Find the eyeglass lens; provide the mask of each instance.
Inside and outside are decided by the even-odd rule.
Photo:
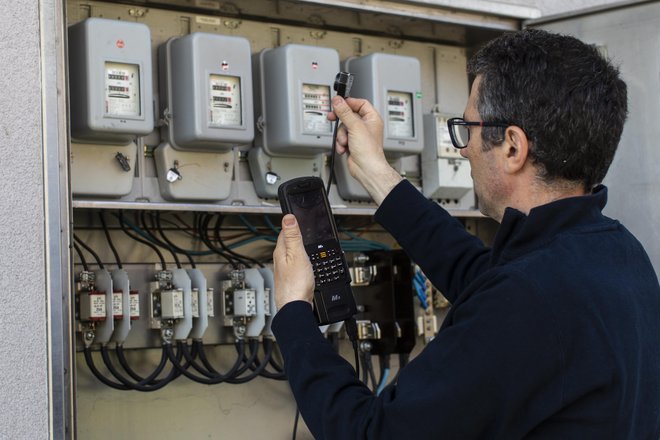
[[[468,126],[455,124],[457,125],[453,125],[453,129],[455,138],[459,145],[463,147],[467,146],[469,139],[469,130]]]

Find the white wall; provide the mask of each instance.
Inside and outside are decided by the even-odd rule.
[[[41,147],[40,43],[39,2],[32,0],[14,2],[4,1],[0,15],[0,58],[3,67],[0,77],[0,321],[2,328],[2,340],[0,350],[0,439],[37,439],[48,438],[48,381],[45,286],[43,186]]]

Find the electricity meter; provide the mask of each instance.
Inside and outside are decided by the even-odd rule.
[[[256,114],[261,115],[258,123],[263,132],[256,135],[255,145],[262,147],[269,156],[287,156],[308,157],[331,150],[332,125],[327,116],[331,109],[330,101],[333,82],[339,70],[339,56],[336,49],[292,44],[264,50],[257,57],[255,84],[258,94],[255,104]]]
[[[247,155],[257,196],[275,199],[280,182],[302,176],[319,176],[324,165],[324,154],[331,151],[333,125],[326,117],[331,109],[332,85],[340,69],[338,52],[334,49],[294,44],[290,44],[272,49],[267,49],[254,56],[255,112],[258,116],[255,137],[255,146]]]
[[[154,155],[161,195],[166,199],[205,200],[214,201],[226,199],[230,195],[235,158],[233,147],[252,143],[254,136],[251,51],[249,41],[244,38],[202,33],[193,33],[183,37],[173,38],[159,47],[160,97],[160,107],[162,119],[165,123],[162,131],[164,142],[154,150]]]
[[[473,182],[470,173],[470,165],[468,160],[460,155],[459,150],[453,147],[448,130],[447,121],[452,115],[440,113],[433,113],[424,116],[425,137],[426,145],[422,153],[422,166],[423,192],[426,197],[440,201],[444,204],[453,205],[459,208],[474,208]]]
[[[422,122],[421,77],[420,64],[418,58],[380,53],[374,53],[361,57],[348,59],[345,63],[345,70],[354,74],[356,78],[351,92],[352,96],[369,100],[384,119],[384,151],[390,158],[396,155],[417,154],[421,152],[424,147]]]
[[[401,168],[400,158],[406,155],[419,154],[423,148],[423,142],[420,63],[416,58],[380,53],[375,53],[357,58],[350,58],[345,61],[344,70],[356,75],[350,96],[367,99],[382,116],[384,124],[384,133],[383,148],[389,162],[396,170]],[[337,180],[337,191],[344,200],[365,201],[370,200],[370,196],[358,181],[351,176],[348,170],[346,155],[341,155],[335,169]]]
[[[69,78],[71,117],[71,134],[74,140],[121,145],[128,144],[135,136],[149,134],[153,129],[151,40],[149,28],[144,24],[96,18],[90,18],[70,27],[68,31],[69,49]]]
[[[177,150],[227,152],[234,146],[252,143],[254,136],[254,127],[252,106],[252,80],[251,51],[249,41],[244,38],[196,32],[183,37],[171,39],[159,47],[159,58],[161,113],[165,118],[168,142]]]

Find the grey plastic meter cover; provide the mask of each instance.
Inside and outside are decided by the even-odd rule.
[[[331,150],[332,124],[326,119],[331,107],[330,101],[334,79],[340,68],[338,52],[334,49],[294,44],[289,44],[273,49],[267,49],[255,56],[255,114],[260,115],[259,125],[263,131],[256,133],[255,144],[263,148],[269,156],[286,156],[309,157]]]
[[[167,122],[166,135],[174,149],[193,151],[228,151],[233,146],[251,143],[254,137],[254,120],[252,108],[252,73],[250,44],[246,38],[218,35],[198,32],[170,40],[159,48],[159,59],[161,110]]]
[[[421,76],[420,64],[418,58],[382,53],[375,53],[361,57],[347,59],[346,64],[346,70],[354,74],[356,78],[351,92],[352,96],[369,100],[383,117],[385,127],[384,150],[389,156],[421,153],[424,146],[422,121]]]
[[[69,78],[72,137],[76,140],[89,141],[101,143],[128,144],[136,135],[146,135],[152,131],[154,126],[152,95],[151,41],[149,28],[144,24],[97,18],[89,18],[70,27],[68,31],[69,49]]]

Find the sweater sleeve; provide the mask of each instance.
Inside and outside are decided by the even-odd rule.
[[[394,237],[415,263],[419,265],[434,285],[453,303],[460,292],[486,269],[490,256],[490,251],[479,239],[468,233],[460,222],[451,216],[439,205],[427,199],[406,180],[402,180],[387,196],[375,214],[375,219]]]
[[[453,312],[453,324],[440,333],[422,352],[401,371],[397,383],[386,387],[378,397],[357,380],[351,365],[334,352],[318,330],[309,304],[298,302],[287,304],[275,317],[273,328],[285,360],[285,370],[302,415],[316,439],[353,439],[362,438],[385,439],[418,438],[495,438],[504,432],[511,434],[509,438],[521,438],[561,403],[561,385],[552,381],[561,381],[561,351],[553,320],[539,318],[547,315],[547,307],[539,302],[530,285],[520,280],[512,281],[506,277],[494,277],[466,301],[462,301]],[[549,388],[558,391],[540,398]]]

